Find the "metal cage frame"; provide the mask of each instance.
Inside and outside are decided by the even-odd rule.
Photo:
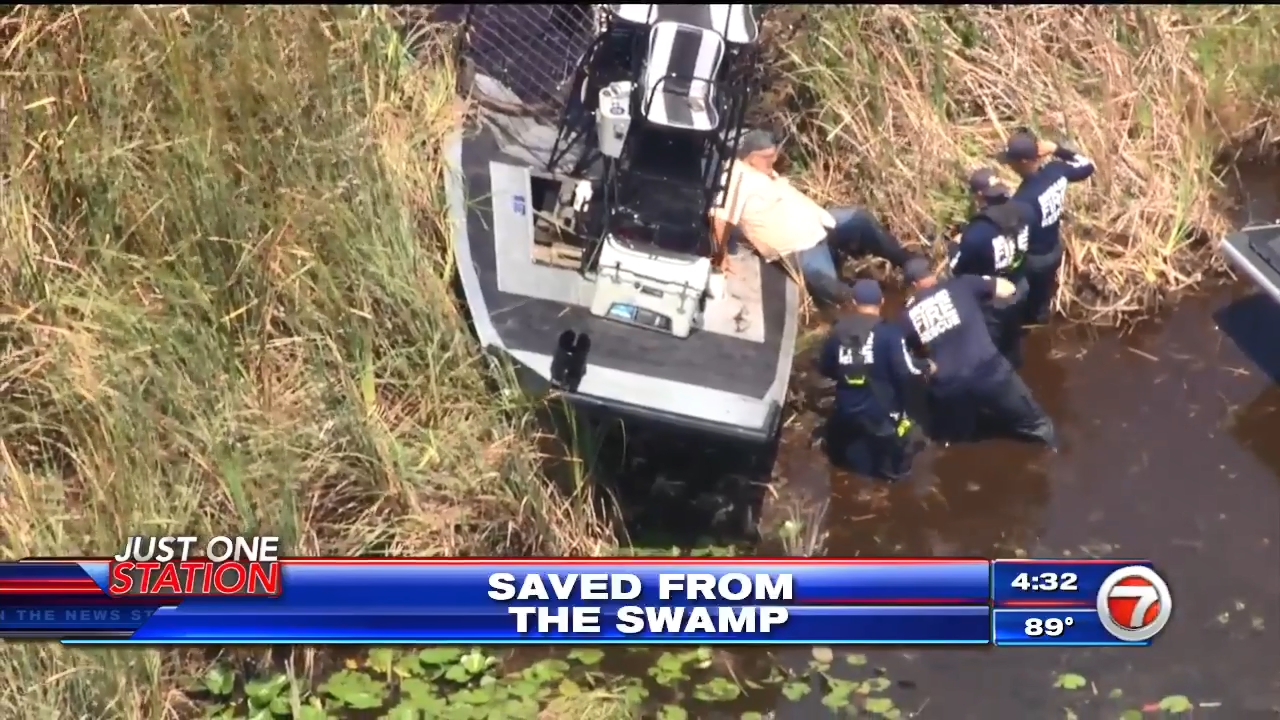
[[[470,93],[476,72],[483,72],[501,82],[522,101],[511,105],[477,97],[478,101],[505,113],[537,117],[557,123],[557,134],[544,171],[583,180],[593,167],[603,169],[592,201],[601,205],[589,214],[596,219],[584,222],[589,245],[582,254],[582,271],[589,272],[598,257],[603,239],[627,209],[620,205],[620,184],[626,184],[634,135],[630,132],[620,159],[605,158],[596,150],[595,115],[599,90],[613,80],[626,79],[634,83],[631,102],[633,123],[644,122],[656,92],[648,92],[641,80],[650,30],[657,8],[651,8],[647,25],[618,18],[603,5],[521,5],[469,4],[464,12],[454,51],[461,62],[458,92]],[[677,71],[666,73],[654,86],[655,91],[670,79],[697,80],[711,83],[719,121],[717,129],[707,131],[658,126],[662,132],[703,134],[701,147],[712,155],[699,182],[688,181],[688,188],[701,194],[699,217],[689,217],[689,223],[705,223],[722,194],[723,179],[735,160],[748,109],[758,84],[761,43],[726,43],[716,78],[691,78]],[[529,47],[543,41],[554,44],[555,68],[543,69],[536,61],[539,51]],[[748,5],[758,29],[762,27],[771,5]],[[558,168],[575,149],[581,150],[576,162],[565,172]],[[724,39],[728,26],[717,31]]]

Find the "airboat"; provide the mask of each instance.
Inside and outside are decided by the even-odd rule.
[[[1221,249],[1228,260],[1235,268],[1246,274],[1260,287],[1280,303],[1280,221],[1272,223],[1247,226],[1238,232],[1230,234],[1221,242]]]
[[[728,254],[726,271],[717,270],[708,214],[722,198],[753,88],[758,84],[758,10],[750,5],[468,5],[459,38],[460,92],[470,99],[469,120],[447,148],[447,191],[463,293],[479,338],[490,353],[509,359],[528,390],[559,393],[574,406],[631,425],[680,431],[684,436],[767,445],[776,442],[797,336],[799,290],[786,273],[741,247]]]

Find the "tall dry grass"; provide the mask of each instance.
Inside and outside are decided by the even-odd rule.
[[[442,211],[441,141],[458,120],[448,65],[412,70],[383,10],[340,7],[19,7],[0,22],[4,173],[0,196],[0,456],[7,474],[0,486],[0,530],[5,556],[108,554],[129,534],[279,533],[301,554],[594,554],[608,548],[612,537],[591,515],[589,499],[559,494],[541,477],[529,407],[493,399],[490,374],[451,299],[449,253]],[[0,645],[0,716],[8,718],[165,718],[183,715],[180,655],[153,651],[79,651],[52,645]]]
[[[1107,324],[1148,313],[1177,292],[1194,286],[1222,267],[1203,240],[1215,240],[1229,227],[1219,161],[1235,149],[1264,150],[1274,142],[1280,82],[1274,59],[1280,56],[1280,13],[1271,6],[998,6],[810,5],[782,9],[775,60],[783,78],[773,102],[794,110],[780,119],[801,151],[806,179],[821,195],[867,204],[904,238],[921,238],[962,221],[968,211],[960,175],[984,164],[1012,129],[1023,124],[1074,141],[1100,167],[1092,181],[1068,192],[1067,269],[1057,305],[1075,319]]]

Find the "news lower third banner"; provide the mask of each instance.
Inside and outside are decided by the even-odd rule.
[[[991,564],[985,560],[688,559],[530,560],[281,559],[279,597],[111,597],[109,561],[29,561],[0,564],[0,636],[53,638],[78,642],[156,644],[553,644],[988,644],[992,641]]]

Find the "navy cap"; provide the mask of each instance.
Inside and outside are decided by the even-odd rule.
[[[969,175],[968,184],[971,193],[976,194],[988,199],[1008,198],[1012,193],[1011,189],[1001,180],[992,168],[980,168]]]
[[[883,294],[880,284],[876,281],[872,279],[859,279],[853,284],[852,291],[853,300],[856,305],[869,306],[879,305],[883,300]]]
[[[919,256],[915,256],[906,261],[903,266],[903,271],[904,279],[909,283],[915,283],[922,279],[931,276],[933,271],[931,265],[927,259]]]
[[[1027,161],[1038,159],[1042,154],[1038,137],[1031,130],[1023,129],[1010,136],[1003,151],[997,156],[1002,162]]]

